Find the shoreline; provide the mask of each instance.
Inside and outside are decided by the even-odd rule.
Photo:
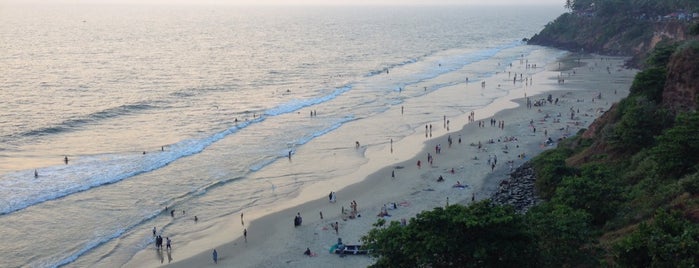
[[[476,118],[486,124],[488,117],[506,121],[504,129],[489,126],[479,127],[477,122],[468,123],[468,113],[449,119],[457,125],[464,122],[462,128],[450,132],[440,128],[436,137],[425,139],[420,127],[411,135],[393,144],[402,152],[386,156],[387,146],[380,146],[366,152],[370,161],[358,170],[340,178],[346,185],[338,187],[332,183],[320,183],[305,188],[279,211],[274,207],[265,207],[245,213],[245,226],[237,223],[237,214],[220,221],[209,223],[209,228],[188,237],[189,242],[179,242],[176,249],[179,259],[165,265],[173,267],[204,267],[214,265],[211,254],[215,247],[219,257],[219,264],[246,267],[276,267],[280,266],[309,267],[330,264],[343,267],[365,267],[374,262],[369,256],[352,256],[342,258],[325,252],[340,237],[348,244],[355,244],[372,227],[383,204],[394,202],[400,204],[396,210],[388,210],[393,216],[385,219],[390,221],[410,218],[421,211],[444,205],[450,196],[449,203],[467,204],[474,196],[476,200],[488,198],[497,190],[498,183],[508,175],[511,168],[507,163],[518,166],[545,149],[540,146],[544,140],[544,128],[554,137],[565,134],[560,130],[563,125],[571,126],[568,119],[554,124],[555,116],[543,121],[544,114],[563,114],[560,119],[566,118],[568,106],[583,108],[574,126],[566,132],[571,136],[581,128],[585,128],[600,115],[598,109],[606,110],[615,102],[628,94],[629,79],[626,86],[619,86],[608,81],[593,80],[607,71],[602,68],[590,68],[588,72],[581,70],[592,65],[600,56],[584,60],[589,66],[580,67],[578,74],[571,75],[566,84],[555,84],[556,77],[565,71],[547,70],[534,74],[534,86],[541,88],[532,95],[526,93],[527,89],[510,91],[509,95],[477,111]],[[548,94],[561,98],[561,105],[549,105],[527,109],[524,93],[532,99],[546,98]],[[125,267],[140,267],[156,265],[148,247],[127,263]],[[349,210],[349,202],[357,201],[359,218],[342,220],[341,209]],[[328,203],[327,189],[337,188],[337,203]],[[497,168],[491,171],[486,162],[491,155],[499,156]],[[613,95],[605,89],[596,89],[603,84],[619,87],[619,93]],[[517,136],[517,141],[487,143],[488,138],[496,139]],[[293,218],[298,212],[304,217],[301,227],[293,227]],[[622,66],[625,58],[614,58],[603,62]],[[592,100],[598,91],[604,91],[604,97],[596,104]],[[428,152],[434,155],[435,165],[427,165],[426,156]],[[307,247],[319,255],[311,258],[302,254]],[[464,189],[451,187],[457,180],[469,186]],[[339,222],[339,236],[329,224]],[[248,242],[242,238],[243,228],[248,228]],[[487,150],[478,150],[474,145],[480,141]],[[442,153],[436,154],[433,147],[442,144]],[[454,142],[450,149],[446,143],[450,134]],[[442,174],[446,182],[437,183],[436,178]],[[636,73],[632,70],[618,69],[614,72]],[[423,161],[422,169],[416,166],[417,159]],[[503,78],[508,74],[501,73],[492,79]],[[528,122],[537,119],[531,127]],[[391,172],[395,172],[396,178],[391,178]],[[319,212],[323,212],[324,218],[320,219]],[[532,127],[537,127],[539,131],[533,132]],[[525,153],[525,158],[515,157]],[[565,56],[557,62],[565,61]],[[390,161],[397,158],[405,160]]]

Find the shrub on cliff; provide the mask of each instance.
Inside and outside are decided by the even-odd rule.
[[[593,243],[595,239],[595,232],[591,222],[592,217],[586,211],[551,202],[546,202],[532,208],[525,216],[525,222],[535,238],[535,243],[539,258],[538,264],[542,267],[573,267],[582,265],[594,266],[596,261],[594,256],[598,255],[598,249]]]
[[[695,224],[684,218],[680,212],[676,211],[666,212],[660,208],[656,213],[654,220],[641,223],[635,231],[618,242],[614,247],[614,253],[617,264],[623,267],[695,267],[699,261],[699,230]]]
[[[524,223],[522,216],[515,213],[511,207],[494,205],[488,201],[482,201],[469,206],[453,205],[444,208],[438,207],[431,211],[425,211],[412,218],[406,226],[394,221],[384,228],[373,228],[362,240],[373,256],[377,257],[376,262],[372,267],[535,267],[537,258],[532,239]]]
[[[699,167],[699,137],[699,114],[695,113],[683,114],[677,117],[676,122],[673,127],[669,129],[657,138],[659,144],[652,150],[653,156],[659,164],[659,173],[664,175],[668,178],[676,178],[692,171],[696,171]]]
[[[566,166],[565,160],[572,155],[573,151],[571,149],[563,148],[554,149],[542,152],[539,156],[535,157],[532,161],[533,166],[536,172],[536,178],[535,185],[538,195],[545,199],[550,199],[554,194],[559,184],[565,176],[569,176],[575,174],[575,169]]]
[[[623,199],[622,193],[623,189],[617,173],[609,166],[605,164],[590,164],[583,167],[579,176],[565,176],[556,190],[551,203],[564,205],[576,209],[580,209],[590,214],[591,218],[593,224],[600,226],[605,225],[606,221],[614,216]]]

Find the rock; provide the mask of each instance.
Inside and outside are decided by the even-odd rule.
[[[503,179],[499,185],[499,190],[494,193],[490,198],[493,203],[503,205],[511,205],[519,213],[526,213],[530,208],[539,203],[542,200],[537,196],[534,183],[536,179],[533,168],[528,161],[516,169],[511,173],[507,179]]]

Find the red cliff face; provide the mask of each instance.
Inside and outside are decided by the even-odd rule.
[[[697,107],[699,88],[699,42],[694,42],[689,45],[674,55],[670,60],[668,67],[668,74],[662,97],[663,101],[663,106],[676,113],[696,111]]]

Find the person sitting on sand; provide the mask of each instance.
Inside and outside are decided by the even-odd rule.
[[[307,248],[305,252],[304,251],[304,255],[306,255],[310,257],[316,256],[317,254],[313,252],[311,252],[310,248]]]
[[[385,204],[384,205],[381,209],[380,213],[376,216],[381,217],[390,216],[387,211],[387,208]]]
[[[437,182],[443,182],[444,180],[444,178],[440,175],[437,180]]]

